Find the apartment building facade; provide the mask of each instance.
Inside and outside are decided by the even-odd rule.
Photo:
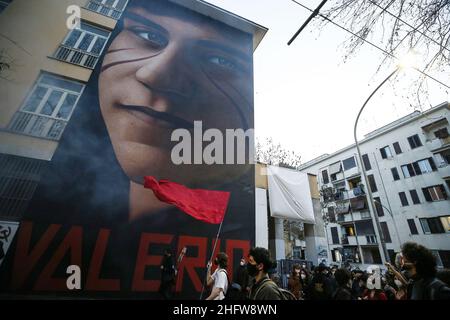
[[[368,134],[360,142],[363,164],[360,163],[355,145],[349,146],[332,154],[322,156],[304,164],[299,170],[318,176],[318,184],[321,195],[321,205],[324,218],[328,244],[330,261],[360,265],[380,264],[387,260],[392,261],[403,243],[410,241],[420,243],[431,249],[435,255],[439,267],[450,267],[450,170],[449,104],[446,102],[423,112],[416,111]],[[374,198],[374,207],[369,206],[367,193],[369,187]],[[363,180],[361,165],[366,169],[368,185]],[[375,219],[376,214],[379,221],[379,226]]]
[[[2,98],[2,116],[0,120],[0,176],[2,189],[0,193],[0,218],[5,221],[19,221],[40,179],[40,175],[47,162],[51,160],[66,126],[102,52],[110,35],[127,4],[127,0],[63,0],[59,1],[47,0],[37,1],[16,0],[3,2],[0,17],[0,27],[4,36],[0,40],[1,56],[8,64],[8,68],[3,69],[0,81],[0,94]],[[67,8],[80,7],[81,22],[68,29],[75,20],[74,12]]]

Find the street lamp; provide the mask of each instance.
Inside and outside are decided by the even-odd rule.
[[[401,245],[401,241],[398,230],[393,214],[387,207],[383,205],[380,201],[374,200],[375,203],[377,203],[385,209],[387,210],[390,215],[392,219],[399,243],[400,247]]]
[[[364,181],[367,187],[367,192],[369,196],[369,209],[373,216],[372,218],[375,219],[376,224],[377,228],[376,227],[377,236],[380,240],[378,244],[381,252],[382,253],[381,257],[383,265],[386,261],[390,261],[389,256],[387,252],[386,245],[384,240],[384,236],[381,230],[381,226],[377,214],[376,215],[373,207],[374,201],[364,166],[360,148],[357,137],[357,127],[359,119],[361,115],[367,104],[377,91],[393,76],[399,71],[401,67],[399,65],[391,74],[382,81],[370,95],[364,103],[359,112],[356,119],[354,127],[354,137],[355,143],[357,150],[359,161],[363,175]]]

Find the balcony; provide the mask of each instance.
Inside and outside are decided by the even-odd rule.
[[[96,12],[100,14],[114,19],[117,20],[119,19],[122,13],[122,11],[108,5],[104,4],[103,4],[99,1],[94,0],[90,0],[86,6],[87,9],[91,11]]]
[[[66,121],[53,118],[43,115],[39,115],[22,111],[18,111],[14,116],[9,127],[9,130],[23,134],[53,140],[59,140],[65,127],[67,123]]]
[[[368,206],[367,204],[367,200],[365,195],[361,195],[363,196],[360,196],[353,198],[350,199],[350,203],[352,211],[354,212],[356,211],[367,210]]]
[[[349,199],[348,192],[346,191],[339,191],[334,194],[334,200],[337,201],[345,201]]]
[[[360,235],[362,236],[358,236],[358,240],[360,245],[377,245],[378,242],[377,241],[376,235]]]
[[[91,69],[94,68],[98,60],[99,56],[95,54],[86,52],[81,50],[70,47],[60,43],[60,45],[53,57],[59,60],[74,64]]]
[[[341,244],[344,245],[356,246],[357,244],[356,238],[355,236],[351,236],[344,235],[341,239]]]
[[[350,190],[348,193],[349,198],[353,198],[358,197],[362,195],[365,195],[364,186],[362,185],[360,185]]]

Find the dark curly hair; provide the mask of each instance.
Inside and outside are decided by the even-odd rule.
[[[347,269],[343,268],[340,268],[336,270],[334,274],[335,279],[338,285],[342,287],[347,285],[351,278],[351,274]]]
[[[272,260],[270,256],[270,252],[266,249],[261,247],[258,247],[250,249],[248,256],[252,256],[256,263],[258,264],[262,263],[264,266],[263,268],[264,272],[268,272],[268,270],[273,269],[277,267],[277,263]]]
[[[434,256],[431,251],[427,248],[419,244],[412,242],[408,242],[402,245],[402,253],[405,258],[409,261],[415,264],[417,275],[418,273],[418,278],[428,278],[436,276],[436,260]]]

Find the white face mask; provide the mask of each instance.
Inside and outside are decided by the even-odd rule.
[[[402,282],[399,280],[395,279],[394,281],[395,285],[399,288],[402,286]]]

